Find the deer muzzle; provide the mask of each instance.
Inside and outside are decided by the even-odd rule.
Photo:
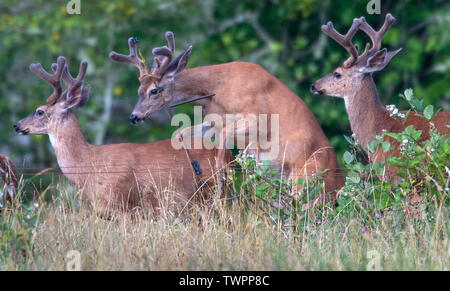
[[[144,120],[143,118],[139,118],[137,115],[133,114],[131,115],[130,115],[129,119],[131,123],[135,125],[138,124],[142,123]]]
[[[28,129],[22,129],[19,124],[19,122],[18,122],[13,125],[13,127],[15,132],[22,135],[26,135],[31,131]]]
[[[322,95],[325,93],[321,90],[318,90],[315,85],[315,83],[312,83],[310,88],[310,92],[317,95]]]

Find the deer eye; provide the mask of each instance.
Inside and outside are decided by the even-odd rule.
[[[334,71],[333,76],[338,79],[341,78],[341,74],[337,73],[339,72],[335,72]]]
[[[158,88],[153,89],[149,92],[151,92],[151,94],[155,94],[160,93],[165,89],[161,87],[156,87]]]
[[[36,115],[39,116],[43,116],[44,115],[44,111],[39,109],[36,111]]]

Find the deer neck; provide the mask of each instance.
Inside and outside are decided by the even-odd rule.
[[[68,112],[66,117],[55,126],[50,129],[48,134],[52,145],[54,149],[58,164],[62,171],[69,179],[71,178],[69,173],[76,172],[77,166],[88,161],[89,157],[91,156],[89,152],[91,148],[83,136],[79,123],[75,116],[72,112]]]
[[[173,93],[173,100],[176,102],[180,102],[189,100],[197,96],[202,96],[213,93],[217,93],[221,87],[222,83],[226,80],[223,71],[219,68],[220,64],[213,66],[205,66],[188,69],[175,76],[175,79],[173,83],[174,88]],[[207,98],[193,102],[203,106],[207,106],[211,103],[211,98]]]
[[[377,134],[377,135],[381,134],[383,129],[387,129],[387,120],[389,117],[388,113],[384,106],[379,99],[376,87],[371,75],[365,75],[361,83],[361,87],[349,96],[344,97],[345,101],[346,109],[349,119],[352,131],[361,145],[365,146],[374,139],[372,135]]]

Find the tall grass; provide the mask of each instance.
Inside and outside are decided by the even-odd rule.
[[[228,203],[216,196],[208,207],[197,207],[188,214],[181,217],[165,215],[157,219],[139,219],[131,225],[125,226],[119,221],[108,221],[98,218],[93,212],[88,202],[83,200],[65,180],[58,182],[58,195],[51,201],[28,206],[21,206],[3,214],[0,251],[0,270],[65,270],[68,261],[67,254],[72,249],[81,253],[81,270],[366,270],[372,257],[371,250],[379,254],[381,270],[443,270],[449,268],[450,250],[448,240],[449,226],[448,221],[449,213],[445,207],[428,214],[441,219],[421,220],[406,217],[403,213],[394,211],[384,216],[374,228],[363,229],[357,213],[311,222],[299,228],[290,226],[288,221],[274,221],[249,209],[241,199],[235,198]],[[6,229],[15,230],[9,233]]]

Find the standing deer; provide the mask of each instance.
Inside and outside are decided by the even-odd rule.
[[[14,164],[10,159],[10,158],[4,155],[0,154],[0,176],[3,181],[4,185],[3,189],[0,189],[2,193],[4,193],[7,202],[11,202],[12,198],[15,196],[19,181],[19,176],[17,172],[16,166]]]
[[[166,140],[145,144],[126,143],[103,145],[91,145],[85,140],[73,110],[81,107],[89,100],[90,86],[84,86],[83,81],[88,64],[85,60],[81,63],[78,76],[74,79],[70,73],[64,57],[59,57],[56,64],[52,65],[53,75],[46,72],[39,63],[30,65],[30,70],[47,82],[55,89],[48,98],[45,105],[40,106],[31,114],[14,125],[15,132],[22,134],[48,134],[56,155],[59,166],[66,177],[80,189],[82,193],[91,201],[95,211],[102,217],[108,219],[120,213],[130,214],[141,209],[147,213],[157,215],[164,206],[163,201],[183,209],[190,201],[198,188],[191,166],[184,150],[174,150],[171,146],[171,140]],[[210,177],[213,173],[209,163],[214,163],[216,152],[212,150],[195,150],[190,153],[197,159],[204,172],[204,177]],[[61,79],[66,83],[67,87],[63,92],[61,85]]]
[[[403,119],[391,117],[388,110],[383,105],[379,98],[375,84],[372,77],[372,73],[382,70],[401,49],[389,53],[385,48],[381,49],[381,42],[384,35],[396,20],[391,14],[387,14],[383,25],[377,32],[367,23],[364,17],[354,20],[352,26],[346,34],[342,35],[335,30],[331,21],[321,27],[322,31],[336,41],[348,51],[351,56],[343,64],[330,73],[311,85],[311,92],[321,95],[323,94],[343,98],[350,122],[351,128],[360,144],[364,147],[374,139],[373,135],[381,135],[384,129],[388,132],[402,132],[408,125],[413,125],[416,130],[422,130],[422,140],[429,139],[429,130],[433,126],[442,134],[450,135],[450,130],[446,125],[450,123],[450,111],[439,112],[431,122],[424,118],[411,113],[404,122]],[[392,138],[388,138],[389,142],[397,149],[385,153],[380,148],[373,154],[369,153],[369,157],[372,162],[383,161],[389,156],[399,156],[399,143]],[[363,54],[358,56],[358,47],[352,43],[352,39],[358,30],[361,30],[370,37],[372,44],[367,43]],[[389,168],[386,174],[387,178],[391,176],[397,171],[393,168]]]
[[[156,56],[150,70],[145,61],[137,56],[138,48],[134,37],[128,40],[130,54],[126,55],[110,52],[110,58],[115,61],[134,64],[138,69],[140,85],[138,91],[139,99],[130,117],[132,123],[138,123],[148,118],[150,114],[165,106],[189,100],[194,96],[203,96],[207,94],[215,93],[214,97],[198,100],[193,103],[202,106],[203,114],[217,114],[223,117],[228,114],[240,114],[244,116],[266,114],[270,116],[279,114],[279,128],[269,128],[264,132],[259,128],[259,135],[265,135],[273,141],[275,136],[279,136],[278,152],[276,157],[271,159],[271,165],[287,178],[296,182],[300,178],[310,177],[322,170],[330,169],[324,176],[325,192],[332,193],[332,199],[336,198],[334,191],[343,185],[343,178],[339,169],[334,150],[313,114],[299,97],[275,77],[257,64],[242,62],[236,62],[185,69],[192,47],[190,47],[172,61],[175,45],[173,33],[168,31],[165,35],[169,46],[157,47],[151,51]],[[236,121],[238,125],[230,130],[226,125],[217,129],[219,136],[217,163],[219,170],[224,164],[223,154],[228,141],[235,139],[238,135],[248,136],[251,129],[248,123]],[[259,160],[263,159],[267,150],[256,147],[248,151]],[[199,126],[204,131],[213,126],[205,122]]]

